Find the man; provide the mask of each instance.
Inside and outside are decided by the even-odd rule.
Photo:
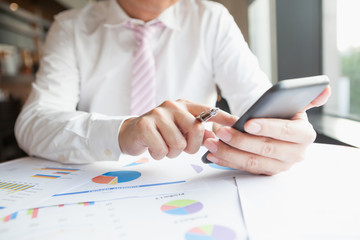
[[[82,163],[105,160],[117,160],[121,154],[137,155],[148,150],[154,159],[178,156],[181,152],[196,153],[202,144],[210,150],[209,160],[221,165],[245,170],[253,173],[271,175],[286,170],[294,163],[303,159],[306,147],[314,141],[315,133],[304,112],[297,114],[292,120],[264,119],[251,120],[245,124],[247,135],[229,128],[245,110],[271,86],[259,67],[256,59],[250,51],[234,21],[225,8],[214,2],[197,0],[110,0],[89,5],[80,10],[72,10],[58,15],[47,37],[40,68],[31,94],[18,119],[15,130],[19,144],[29,154],[67,163]],[[206,129],[195,117],[216,103],[215,83],[219,85],[234,115],[221,112],[212,119],[218,126],[215,133],[225,144],[215,138],[214,133]],[[330,93],[326,91],[308,107],[322,105]],[[140,103],[142,112],[133,112],[133,103]],[[156,103],[147,109],[150,100]],[[151,98],[143,94],[151,91]],[[148,82],[135,83],[144,79]]]

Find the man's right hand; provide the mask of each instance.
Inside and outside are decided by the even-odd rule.
[[[131,155],[138,155],[142,153],[147,149],[153,158],[158,160],[167,157],[172,158],[176,157],[183,151],[192,154],[197,152],[205,139],[215,137],[213,132],[205,129],[202,123],[196,119],[199,114],[210,109],[211,107],[194,103],[187,100],[178,100],[176,101],[166,101],[152,110],[138,117],[127,119],[123,124],[120,130],[118,139],[120,148],[122,152]],[[216,122],[216,119],[221,120],[219,123],[223,123],[223,121],[233,121],[234,116],[220,110],[219,113],[211,120]]]

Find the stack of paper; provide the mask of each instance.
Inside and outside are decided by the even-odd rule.
[[[247,234],[243,222],[236,185],[233,177],[238,174],[246,174],[241,171],[225,168],[212,164],[208,165],[201,163],[200,158],[203,152],[196,155],[184,154],[176,159],[167,159],[160,161],[153,160],[146,154],[139,157],[124,157],[118,162],[99,162],[87,165],[64,165],[43,160],[28,158],[10,162],[4,165],[0,165],[2,182],[12,182],[32,186],[27,189],[16,190],[10,187],[4,187],[0,190],[2,194],[0,200],[3,207],[2,220],[0,224],[0,233],[1,239],[63,239],[67,237],[79,239],[98,239],[105,236],[109,239],[210,239],[247,239]],[[17,199],[12,202],[6,202],[9,198]]]
[[[226,168],[213,164],[203,164],[200,159],[205,149],[194,155],[183,154],[177,158],[156,161],[146,154],[139,157],[123,156],[119,162],[99,162],[87,165],[64,165],[39,159],[25,158],[0,165],[0,239],[103,239],[184,239],[188,240],[281,239],[360,239],[360,191],[358,185],[360,181],[360,149],[318,144],[310,146],[306,160],[294,166],[291,170],[273,177],[253,175],[242,171]]]

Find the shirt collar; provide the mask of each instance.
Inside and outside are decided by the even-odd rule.
[[[108,15],[104,23],[104,26],[107,27],[111,28],[123,26],[126,22],[130,20],[131,21],[135,23],[139,23],[141,24],[145,23],[141,20],[130,18],[117,2],[116,0],[110,0],[108,6]],[[178,5],[180,1],[179,2],[171,6],[165,10],[161,14],[158,18],[151,21],[146,24],[150,24],[154,21],[160,20],[165,26],[171,29],[178,30],[180,30],[180,20],[179,11],[177,11],[177,5]]]
[[[178,4],[179,5],[181,1],[181,0],[180,1],[171,6],[161,13],[161,14],[158,18],[165,26],[171,29],[178,30],[182,29],[181,28],[181,26],[180,19],[181,21],[180,13]]]

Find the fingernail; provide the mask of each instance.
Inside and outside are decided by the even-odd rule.
[[[261,128],[261,125],[255,122],[251,122],[245,125],[245,131],[249,133],[255,134],[259,132],[260,132]]]
[[[220,160],[218,158],[211,154],[210,153],[207,157],[208,160],[216,164],[219,163]]]
[[[213,140],[209,139],[204,142],[204,146],[211,152],[214,153],[216,152],[218,147],[217,146],[217,145]]]
[[[218,132],[216,133],[219,138],[223,141],[225,142],[229,142],[231,140],[232,136],[231,132],[230,134],[230,129],[228,128],[222,127],[224,128],[220,128]]]

